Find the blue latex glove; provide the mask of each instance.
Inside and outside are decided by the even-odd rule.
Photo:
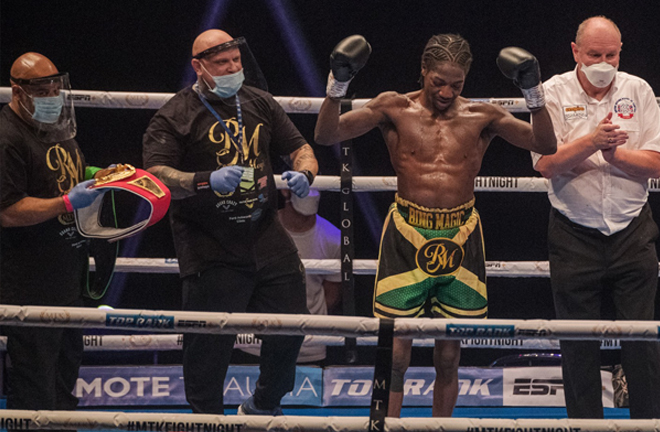
[[[210,184],[213,191],[223,194],[227,194],[234,191],[241,181],[244,170],[244,168],[240,166],[227,166],[213,172],[210,177]]]
[[[294,171],[286,171],[281,175],[282,180],[287,181],[287,186],[294,194],[300,198],[305,198],[309,193],[310,185],[306,175],[300,172]]]
[[[94,179],[81,182],[74,186],[68,194],[69,201],[74,210],[86,207],[92,204],[97,197],[106,191],[102,189],[89,189],[96,181]]]

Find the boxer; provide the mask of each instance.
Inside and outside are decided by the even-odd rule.
[[[340,115],[340,101],[345,95],[350,82],[367,61],[372,48],[362,36],[356,35],[340,41],[331,55],[327,95],[321,107],[315,130],[316,143],[330,145],[359,136],[376,127],[380,129],[397,176],[398,190],[385,222],[380,250],[374,300],[374,314],[378,317],[486,318],[487,312],[484,251],[479,214],[474,206],[474,181],[480,169],[484,154],[493,138],[498,135],[516,146],[543,154],[556,152],[556,140],[550,118],[545,108],[538,61],[528,51],[513,47],[503,50],[497,61],[502,72],[521,88],[532,114],[533,126],[515,117],[498,105],[470,101],[460,96],[472,61],[472,56],[468,42],[457,34],[439,34],[429,40],[422,55],[421,70],[421,89],[404,94],[391,91],[382,93],[360,108]],[[433,416],[451,416],[458,394],[458,368],[460,356],[460,342],[455,340],[436,340],[434,362],[437,376],[434,387]],[[393,349],[393,369],[388,416],[399,416],[403,397],[403,377],[409,365],[412,340],[395,338]]]

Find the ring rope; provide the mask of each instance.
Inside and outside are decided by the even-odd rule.
[[[72,90],[71,94],[75,107],[129,109],[158,109],[176,94],[175,93],[129,92],[81,90]],[[318,97],[282,97],[274,96],[275,100],[280,104],[287,113],[306,114],[318,114],[324,98]],[[479,98],[472,101],[497,104],[511,112],[518,113],[524,113],[529,111],[523,98]],[[8,103],[11,99],[11,87],[0,87],[0,103]],[[371,99],[351,99],[351,110],[364,106]]]
[[[100,108],[143,109],[159,109],[176,93],[140,92],[99,91],[87,90],[71,90],[75,106],[79,107]],[[287,113],[306,114],[318,114],[324,98],[314,97],[282,97],[274,96],[275,100],[282,106]],[[513,113],[530,113],[523,98],[472,98],[471,101],[496,104]],[[11,87],[0,87],[0,103],[8,103],[11,99]],[[351,101],[353,110],[363,106],[371,99],[353,99]],[[656,100],[660,106],[660,96]]]
[[[261,334],[295,335],[374,336],[378,334],[379,318],[321,315],[268,314],[142,310],[130,309],[118,309],[109,311],[90,308],[0,305],[0,325],[128,329],[140,331],[201,333],[224,334],[243,334],[255,332]],[[459,340],[467,338],[500,339],[559,339],[582,340],[616,339],[658,341],[660,321],[613,321],[465,319],[395,318],[394,335],[404,339],[426,338]]]
[[[484,176],[475,178],[475,192],[547,192],[547,179],[539,177],[508,177]],[[352,182],[352,191],[359,192],[388,192],[397,190],[397,178],[393,176],[354,176]],[[322,191],[340,192],[341,188],[339,176],[326,176],[322,175],[316,177],[313,184],[313,188]],[[275,174],[276,185],[278,189],[286,189],[286,182],[280,179],[280,175]],[[657,182],[653,185],[658,187]]]
[[[0,410],[0,428],[17,430],[38,429],[54,430],[59,429],[142,431],[149,432],[195,432],[218,431],[255,432],[277,431],[336,432],[351,432],[368,430],[369,418],[365,417],[259,416],[234,416],[198,414],[142,413],[108,412],[104,411],[46,411]],[[611,419],[509,419],[439,418],[385,418],[383,427],[378,429],[387,432],[428,432],[432,431],[455,432],[529,432],[542,431],[565,432],[594,432],[598,431],[637,432],[660,431],[660,419],[641,420]]]
[[[487,275],[491,277],[549,277],[549,265],[547,261],[522,261],[518,262],[512,261],[507,262],[501,261],[488,261],[486,265]],[[120,258],[116,262],[115,272],[123,273],[160,273],[164,274],[173,273],[179,274],[178,262],[176,258]],[[308,274],[323,275],[340,273],[340,259],[301,259]],[[353,261],[353,275],[375,275],[377,268],[377,260],[357,259]],[[90,270],[95,270],[94,260],[90,258]]]
[[[159,109],[176,93],[139,92],[99,91],[87,90],[71,90],[75,106],[79,107],[98,108],[141,109]],[[306,114],[318,114],[324,98],[316,97],[284,97],[274,96],[275,100],[282,106],[287,113]],[[523,98],[472,98],[470,101],[496,104],[513,113],[530,113]],[[8,103],[11,99],[11,87],[0,87],[0,103]],[[351,99],[352,109],[361,108],[371,99]],[[655,100],[660,106],[660,96]]]
[[[547,278],[550,274],[548,261],[486,261],[487,277],[522,278],[542,277]],[[117,258],[115,271],[122,273],[142,273],[179,274],[178,262],[176,258]],[[340,263],[338,259],[301,259],[307,274],[321,275],[336,274],[340,273]],[[353,261],[353,275],[375,275],[377,268],[377,260],[357,259]],[[95,265],[94,260],[90,258],[90,269],[94,271]]]
[[[182,334],[166,334],[100,335],[83,335],[84,351],[174,351],[182,349]],[[503,349],[555,351],[559,349],[559,341],[547,339],[489,339],[469,338],[461,340],[461,347],[471,349]],[[346,338],[339,336],[307,335],[305,339],[305,346],[343,346]],[[259,346],[253,334],[237,335],[237,340],[233,347],[239,349]],[[415,338],[412,346],[432,348],[435,344],[435,340],[431,338]],[[608,350],[615,350],[620,349],[620,341],[616,339],[601,341],[601,349]],[[357,337],[356,341],[358,346],[377,346],[377,337]],[[0,340],[0,352],[6,351],[6,337],[2,336]]]
[[[548,188],[548,180],[540,177],[517,177],[495,176],[481,176],[475,178],[474,185],[475,192],[547,192]],[[397,178],[393,176],[354,176],[352,183],[352,192],[393,192],[397,190]],[[327,176],[321,175],[316,177],[313,184],[313,188],[322,191],[339,192],[341,189],[339,176]],[[660,179],[649,179],[648,183],[649,191],[656,192],[660,191]],[[286,185],[285,181],[281,180],[280,175],[275,174],[275,181],[278,189],[285,189]]]
[[[182,349],[182,334],[135,334],[133,335],[83,335],[83,342],[85,351],[174,351]],[[461,341],[462,348],[474,348],[536,350],[559,350],[559,344],[557,340],[534,339],[519,340],[511,339],[465,339]],[[307,335],[305,339],[305,346],[344,346],[345,337],[338,336]],[[259,344],[252,342],[255,338],[253,334],[238,335],[234,348],[240,349],[259,346]],[[377,346],[377,337],[357,337],[356,341],[358,346]],[[432,347],[436,344],[434,339],[413,339],[413,347]],[[602,349],[620,349],[620,340],[609,340],[602,344]],[[6,337],[2,336],[0,340],[0,351],[6,351]]]

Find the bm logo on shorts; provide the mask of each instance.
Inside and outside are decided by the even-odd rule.
[[[460,267],[463,261],[464,253],[462,246],[452,240],[444,238],[432,239],[423,244],[418,250],[416,256],[416,263],[419,269],[429,276],[434,277],[449,275],[457,271]]]

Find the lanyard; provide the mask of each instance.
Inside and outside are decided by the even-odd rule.
[[[238,94],[235,95],[237,114],[238,128],[237,135],[233,134],[226,125],[224,121],[209,103],[204,96],[203,97],[199,89],[197,92],[200,99],[206,107],[215,117],[222,126],[230,138],[240,157],[239,163],[245,163],[245,157],[242,146],[243,138],[243,128],[242,111]]]

